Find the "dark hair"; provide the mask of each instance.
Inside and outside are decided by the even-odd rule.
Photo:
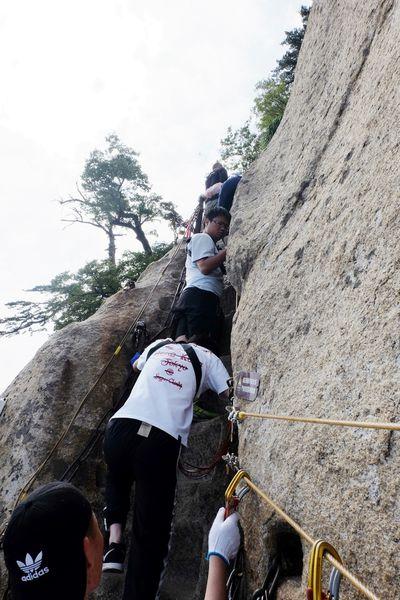
[[[218,356],[218,345],[211,337],[208,333],[199,333],[191,336],[188,341],[189,343],[193,343],[203,347],[209,350]]]
[[[83,539],[90,529],[92,522],[92,510],[89,502],[79,490],[70,484],[62,482],[53,482],[38,488],[14,510],[7,527],[4,538],[4,556],[9,575],[13,600],[50,600],[84,599],[86,591],[86,560],[83,547]]]
[[[210,221],[217,217],[221,216],[225,217],[229,224],[232,216],[230,214],[225,208],[217,206],[208,210],[205,214],[205,219],[207,219]]]

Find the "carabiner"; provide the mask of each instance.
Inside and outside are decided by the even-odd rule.
[[[272,560],[268,569],[266,577],[263,586],[255,591],[252,596],[250,600],[269,600],[273,598],[276,590],[281,570],[281,563],[279,558],[276,555]]]
[[[341,579],[341,574],[336,568],[332,568],[330,576],[328,596],[328,600],[339,600],[339,595]]]
[[[240,500],[246,493],[241,490],[238,495],[234,495],[237,486],[241,479],[246,478],[251,479],[247,472],[242,469],[240,469],[233,477],[225,492],[225,518],[230,515],[232,511],[236,510]]]
[[[338,562],[343,563],[338,553],[333,546],[323,540],[317,540],[314,544],[311,551],[309,563],[307,598],[310,600],[323,600],[327,597],[322,591],[322,573],[323,557],[325,553],[330,553]]]

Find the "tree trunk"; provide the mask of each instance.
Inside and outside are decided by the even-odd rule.
[[[108,251],[108,258],[110,263],[115,267],[116,265],[116,253],[115,236],[111,228],[107,233],[108,235],[109,240]]]
[[[134,230],[137,238],[140,243],[142,244],[145,254],[149,256],[153,254],[151,247],[148,241],[142,228],[140,223],[135,223],[132,227]]]

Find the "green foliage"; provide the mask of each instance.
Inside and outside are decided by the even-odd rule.
[[[115,266],[107,260],[92,260],[75,273],[65,272],[55,276],[49,284],[36,286],[28,291],[42,294],[47,297],[44,301],[39,302],[20,300],[5,304],[15,313],[11,316],[0,319],[0,324],[4,327],[0,331],[0,335],[11,335],[25,331],[41,331],[52,321],[55,330],[60,329],[71,323],[85,320],[99,308],[104,300],[115,293],[124,286],[132,284],[150,263],[162,257],[173,245],[159,244],[154,247],[152,255],[141,252],[125,252],[121,260]]]
[[[277,80],[272,78],[258,82],[256,86],[257,91],[259,92],[254,101],[254,111],[258,119],[258,126],[260,133],[260,141],[259,145],[261,149],[264,149],[272,137],[278,127],[283,115],[289,96],[289,91],[287,86],[283,80]]]
[[[78,197],[71,197],[60,202],[72,208],[72,218],[63,220],[73,223],[88,224],[102,229],[107,235],[109,239],[109,261],[115,265],[115,242],[116,230],[132,230],[141,244],[145,253],[150,255],[152,251],[151,247],[143,230],[143,225],[158,219],[166,220],[173,227],[182,220],[172,202],[164,202],[159,195],[152,193],[147,176],[142,170],[137,158],[138,154],[132,149],[122,144],[117,135],[113,134],[106,138],[107,146],[104,150],[94,150],[87,161],[81,178],[82,184],[82,189],[78,188]]]
[[[250,123],[249,119],[243,126],[236,130],[229,127],[225,138],[221,140],[221,156],[228,168],[245,170],[267,146],[280,124],[288,101],[291,86],[294,80],[296,64],[306,29],[309,15],[311,8],[302,6],[300,12],[303,24],[301,29],[297,28],[285,33],[286,36],[282,44],[289,47],[281,59],[277,61],[277,66],[269,78],[260,81],[256,85],[257,92],[252,110],[256,119],[256,132],[250,130]]]
[[[280,60],[277,61],[277,67],[275,71],[276,75],[289,86],[293,83],[295,76],[295,71],[299,54],[307,26],[311,7],[307,7],[303,5],[300,10],[300,14],[302,19],[302,29],[296,28],[295,29],[285,33],[286,36],[282,44],[288,46],[288,49]]]
[[[221,157],[229,170],[234,171],[244,171],[256,159],[260,152],[259,143],[259,138],[258,134],[251,131],[250,125],[250,121],[246,121],[245,125],[234,132],[231,127],[228,128],[226,137],[221,140]]]

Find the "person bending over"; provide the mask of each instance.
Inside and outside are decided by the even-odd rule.
[[[219,358],[209,348],[213,346],[209,338],[194,338],[189,339],[189,345],[177,343],[170,339],[158,340],[147,347],[134,365],[140,374],[126,403],[114,414],[106,429],[104,451],[107,468],[105,517],[109,533],[109,546],[104,556],[103,571],[122,572],[125,554],[122,538],[130,505],[130,494],[133,481],[135,486],[133,521],[130,550],[123,596],[123,600],[155,600],[168,549],[176,486],[176,470],[181,444],[187,445],[193,413],[193,398],[209,388],[227,400],[229,375]]]
[[[220,339],[223,323],[223,315],[220,305],[220,300],[223,290],[223,276],[224,272],[223,263],[226,257],[226,249],[218,250],[215,243],[224,237],[229,230],[230,216],[224,208],[216,208],[211,210],[206,214],[205,221],[206,225],[203,233],[193,235],[187,246],[186,271],[186,285],[174,311],[176,326],[176,341],[187,341],[193,334],[209,334],[218,345]]]
[[[78,489],[68,483],[53,482],[36,489],[13,512],[5,532],[4,541],[4,556],[9,575],[12,600],[83,600],[88,598],[88,594],[98,586],[101,576],[103,548],[103,539],[95,516],[88,501]]]

